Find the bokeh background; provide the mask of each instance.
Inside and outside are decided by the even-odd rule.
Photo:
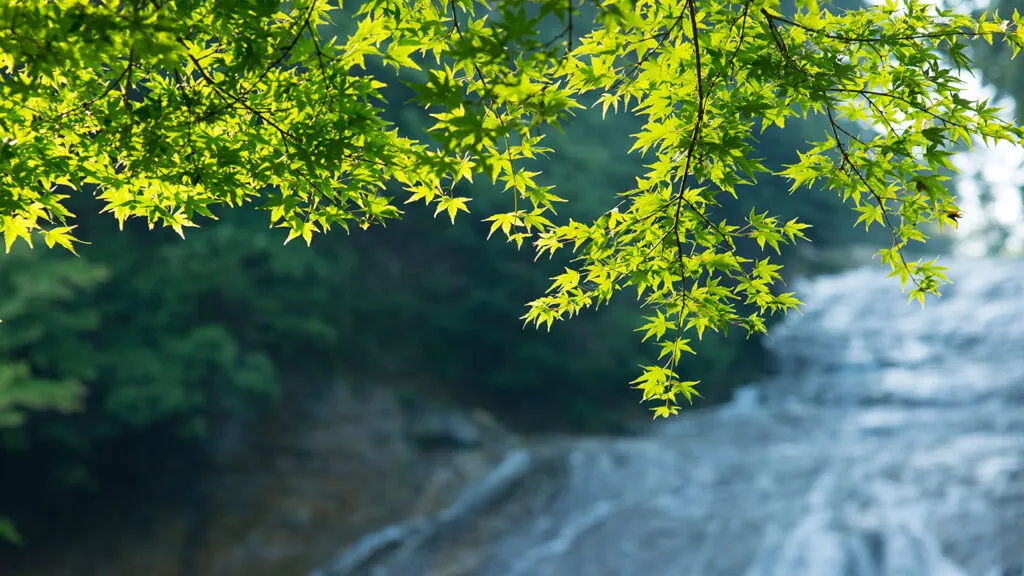
[[[467,185],[474,213],[452,224],[410,204],[402,221],[378,228],[283,245],[284,232],[267,228],[267,215],[251,208],[221,212],[220,220],[188,231],[187,239],[131,221],[122,230],[90,197],[73,199],[84,244],[78,257],[56,250],[15,248],[0,260],[0,514],[13,520],[21,543],[0,545],[0,573],[21,575],[92,574],[131,575],[306,574],[364,535],[405,518],[441,511],[517,446],[557,455],[566,439],[616,442],[650,433],[649,414],[628,384],[652,352],[632,331],[640,324],[639,311],[627,294],[608,306],[546,331],[522,327],[523,304],[542,293],[567,261],[540,259],[496,238],[486,242],[487,225],[478,218],[502,209],[510,197]],[[546,138],[556,154],[543,165],[545,180],[569,200],[560,216],[591,219],[612,207],[643,169],[641,158],[626,153],[639,123],[625,113],[607,118],[588,110]],[[764,178],[717,215],[739,219],[754,207],[809,223],[811,242],[783,254],[789,283],[863,266],[885,241],[882,230],[854,230],[855,213],[830,192],[804,189],[791,195],[782,179]],[[1017,258],[1022,248],[1020,149],[966,152],[958,159],[965,214],[959,230],[937,231],[922,255]],[[720,404],[732,407],[751,398],[749,384],[778,378],[783,362],[763,338],[707,336],[681,370],[702,380],[691,423]],[[1005,101],[1007,115],[1024,94],[1024,67],[1003,48],[977,43],[971,90]],[[804,142],[821,137],[825,124],[812,119],[763,134],[759,151],[769,167],[789,163]],[[390,119],[406,133],[421,133],[427,121],[408,89],[392,77],[384,95],[395,105]],[[721,423],[698,426],[695,438],[679,438],[688,456],[672,455],[682,475],[700,460],[701,431],[713,436]],[[995,0],[1002,16],[1011,14],[1015,0]],[[492,573],[476,565],[456,573]],[[900,302],[898,283],[887,286]]]

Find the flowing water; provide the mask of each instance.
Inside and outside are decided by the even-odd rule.
[[[724,576],[1021,576],[1024,572],[1024,261],[952,262],[950,276],[956,282],[923,310],[900,294],[898,282],[873,267],[795,285],[806,306],[774,329],[768,343],[778,360],[778,375],[741,391],[729,406],[674,418],[646,436],[623,439],[568,439],[536,448],[529,473],[501,502],[460,525],[423,539],[400,554],[377,559],[353,573],[400,575],[562,576],[661,575]]]

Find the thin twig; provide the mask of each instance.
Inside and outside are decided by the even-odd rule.
[[[902,250],[899,244],[898,234],[890,219],[889,212],[886,208],[883,200],[857,168],[850,158],[838,135],[836,121],[833,115],[831,107],[826,107],[826,113],[832,129],[832,134],[838,149],[842,155],[843,161],[863,184],[868,191],[875,199],[878,204],[883,218],[884,224],[889,231],[893,241],[893,247],[896,251],[904,268],[910,270]],[[912,273],[910,277],[914,282],[915,286],[920,287],[918,280]]]
[[[851,43],[877,43],[927,39],[942,39],[961,36],[968,37],[977,37],[983,33],[958,30],[953,30],[941,32],[915,34],[903,36],[849,36],[830,33],[818,28],[808,26],[778,15],[765,13],[773,20],[794,27],[802,29],[806,31],[829,39]],[[1008,31],[990,31],[982,34],[1005,35],[1014,32]]]

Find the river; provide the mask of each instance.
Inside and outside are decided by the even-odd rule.
[[[874,266],[794,285],[805,306],[776,326],[767,342],[777,361],[776,375],[743,389],[729,405],[679,416],[640,436],[627,438],[571,438],[541,442],[520,459],[524,473],[496,502],[389,554],[381,554],[357,566],[329,565],[314,574],[529,576],[658,576],[1022,576],[1024,564],[1024,261],[983,260],[950,262],[952,285],[923,309],[900,293],[899,283]]]

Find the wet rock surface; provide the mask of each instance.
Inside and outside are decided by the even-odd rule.
[[[951,275],[958,284],[924,310],[907,304],[896,283],[875,267],[799,285],[798,293],[807,304],[803,315],[792,315],[774,333],[771,344],[780,361],[781,373],[744,391],[730,407],[683,415],[642,437],[570,439],[542,443],[548,470],[560,470],[522,483],[516,493],[481,513],[457,533],[421,545],[414,568],[384,559],[355,573],[379,575],[429,575],[560,576],[568,574],[606,575],[871,576],[999,576],[1018,573],[1024,559],[1024,324],[1024,268],[1021,262],[955,262]]]

